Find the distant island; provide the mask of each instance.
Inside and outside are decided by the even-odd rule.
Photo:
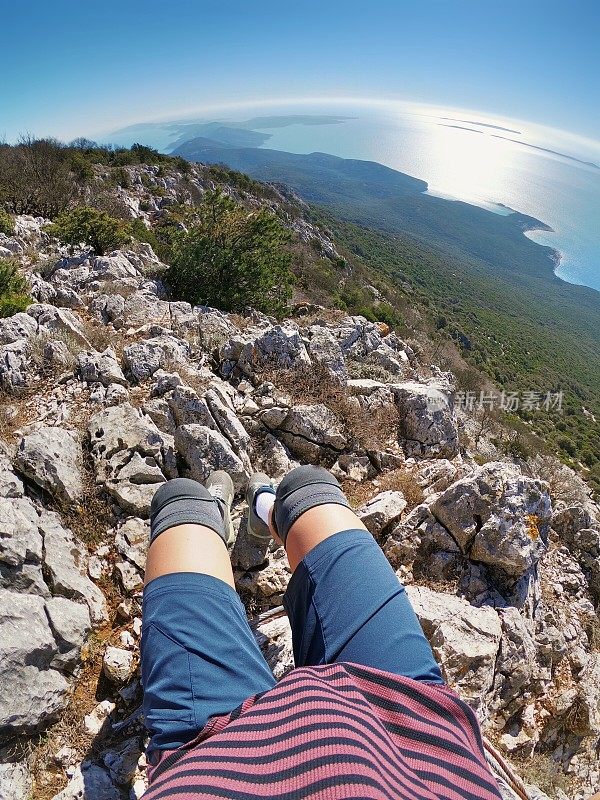
[[[549,153],[578,163],[598,169],[600,169],[600,166],[594,162],[586,161],[564,153],[525,142],[496,134],[492,134],[493,137],[517,143],[529,148],[543,152]]]
[[[470,120],[458,119],[446,117],[440,117],[440,119],[451,122],[457,122],[495,129],[517,134],[521,134],[522,132],[517,130],[508,128],[493,124]]]

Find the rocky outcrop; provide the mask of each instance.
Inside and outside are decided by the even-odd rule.
[[[291,575],[283,548],[248,537],[243,494],[250,473],[260,468],[279,480],[299,462],[324,462],[345,484],[363,522],[379,542],[406,588],[449,684],[469,702],[502,750],[527,759],[541,750],[572,775],[580,800],[598,784],[599,672],[596,605],[600,599],[600,516],[592,501],[555,502],[548,485],[514,463],[492,462],[479,466],[459,446],[452,376],[420,362],[412,349],[384,325],[310,306],[282,323],[250,310],[242,317],[170,300],[156,275],[163,267],[147,244],[101,256],[61,251],[40,232],[42,221],[19,218],[16,236],[3,238],[0,245],[19,255],[36,246],[44,275],[32,271],[29,280],[36,302],[25,312],[0,321],[0,385],[5,392],[7,428],[0,430],[0,796],[20,798],[30,793],[31,775],[13,745],[45,730],[62,714],[81,673],[86,638],[94,628],[91,682],[102,694],[69,722],[78,729],[74,739],[57,741],[50,770],[61,774],[63,787],[53,800],[88,797],[111,800],[142,796],[144,766],[138,662],[142,590],[151,499],[159,483],[179,475],[204,480],[212,469],[227,469],[237,491],[233,513],[236,538],[230,549],[235,578],[258,641],[277,679],[293,667],[290,625],[278,610]],[[172,177],[142,166],[127,168],[131,189],[118,191],[131,214],[147,221],[182,190]],[[148,200],[151,213],[139,207],[148,182],[164,187],[165,197]],[[200,192],[209,186],[198,165],[187,179]]]
[[[548,487],[537,481],[523,476],[516,466],[492,462],[476,470],[472,477],[462,479],[453,484],[430,503],[430,510],[437,521],[450,533],[463,553],[467,553],[472,560],[495,566],[513,577],[519,577],[536,562],[547,547],[551,507]]]

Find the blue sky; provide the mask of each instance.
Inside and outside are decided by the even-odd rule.
[[[529,120],[597,139],[600,126],[600,4],[595,0],[430,0],[353,2],[246,0],[105,0],[96,4],[79,0],[31,0],[25,4],[12,2],[3,6],[0,39],[0,136],[10,141],[25,132],[71,138],[142,121],[188,113],[208,105],[278,98],[333,96],[383,97],[477,110],[498,116]]]

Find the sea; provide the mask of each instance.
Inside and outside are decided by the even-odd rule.
[[[530,238],[555,249],[559,258],[555,274],[567,281],[600,290],[600,143],[559,130],[529,123],[490,117],[477,112],[417,105],[374,103],[367,100],[359,103],[331,102],[253,106],[193,118],[259,131],[265,135],[264,147],[296,153],[324,152],[346,158],[373,160],[428,182],[429,193],[482,206],[501,215],[514,210],[534,217],[551,227],[552,231],[528,231]],[[161,122],[115,132],[110,140],[128,145],[134,139],[168,151],[180,132],[178,123]],[[183,125],[192,119],[178,121]]]

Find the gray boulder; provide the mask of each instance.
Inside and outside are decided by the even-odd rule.
[[[292,637],[290,625],[287,615],[279,618],[266,621],[257,626],[254,635],[264,656],[276,679],[279,680],[294,668],[294,660],[292,644]]]
[[[119,384],[126,387],[128,384],[117,360],[115,352],[110,348],[108,348],[101,353],[94,351],[80,352],[77,357],[79,372],[83,381],[90,383],[100,383],[107,388],[111,384]]]
[[[75,344],[87,350],[93,349],[90,344],[82,321],[77,314],[67,309],[57,307],[47,304],[38,303],[28,307],[27,314],[34,318],[38,324],[52,333],[58,333]]]
[[[101,767],[88,761],[81,764],[76,770],[65,789],[54,796],[53,800],[122,800],[123,795],[114,783],[108,771]]]
[[[0,347],[0,387],[10,391],[14,389],[22,389],[28,385],[31,375],[30,364],[29,362],[30,350],[27,340],[22,339],[17,342],[5,345]]]
[[[78,542],[70,531],[62,526],[57,514],[49,512],[44,512],[37,523],[44,540],[44,571],[47,582],[53,594],[85,602],[89,610],[91,621],[97,624],[107,619],[107,610],[103,594],[87,576],[87,555],[84,547]]]
[[[518,466],[500,462],[491,462],[477,469],[472,476],[455,482],[431,502],[430,509],[436,520],[448,530],[464,553],[471,559],[500,569],[510,576],[518,578],[537,562],[546,549],[551,511],[551,505],[547,484],[522,475]]]
[[[532,682],[538,675],[536,644],[526,621],[515,607],[507,607],[498,611],[502,627],[502,639],[496,665],[495,690],[495,706],[504,711],[505,716],[513,716],[520,707],[526,705],[527,701],[525,694],[531,687]]]
[[[15,498],[23,496],[24,490],[22,481],[16,476],[11,467],[10,460],[0,452],[0,498]]]
[[[129,329],[142,327],[149,324],[167,326],[171,325],[171,317],[170,304],[157,295],[161,293],[154,282],[145,281],[140,283],[141,289],[129,295],[125,301],[122,317],[123,325]]]
[[[444,677],[483,719],[487,713],[487,702],[493,689],[496,657],[498,653],[502,634],[501,622],[495,610],[489,607],[477,608],[457,597],[433,591],[425,587],[412,585],[405,588],[438,662],[441,666]]]
[[[96,461],[102,464],[119,452],[129,450],[160,459],[164,442],[161,433],[151,420],[141,414],[128,403],[108,408],[93,416],[88,426],[91,442],[92,453]]]
[[[338,453],[344,450],[348,443],[339,418],[328,408],[322,404],[307,405],[301,404],[288,409],[274,408],[268,409],[260,414],[260,421],[268,430],[282,440],[288,449],[295,455],[308,461],[318,461],[323,453]]]
[[[98,479],[117,502],[127,513],[145,517],[149,515],[151,499],[158,483],[176,475],[175,457],[172,437],[160,432],[152,420],[135,409],[128,403],[103,410],[91,419],[88,428],[90,433],[92,454],[95,462]]]
[[[0,319],[0,345],[6,345],[13,344],[22,340],[26,340],[31,337],[36,335],[38,328],[36,321],[27,313],[21,312],[7,318]]]
[[[51,666],[62,671],[72,672],[78,664],[80,659],[81,649],[91,628],[91,623],[89,611],[86,605],[78,603],[63,597],[58,596],[46,600],[46,614],[59,651],[52,661]]]
[[[32,787],[33,783],[27,760],[23,761],[0,763],[0,796],[1,800],[21,800],[32,797]]]
[[[228,440],[218,431],[203,425],[191,424],[179,426],[175,434],[175,446],[177,451],[187,464],[190,477],[203,483],[212,470],[222,469],[229,473],[233,481],[236,491],[241,491],[247,483],[249,476],[248,472],[239,456],[234,452]]]
[[[441,385],[432,385],[406,382],[398,384],[392,386],[400,416],[399,431],[406,454],[412,456],[450,458],[454,457],[458,450],[458,435],[453,406],[453,393]]]
[[[253,376],[257,370],[267,368],[288,368],[300,364],[310,365],[310,359],[297,327],[292,324],[283,326],[277,325],[269,329],[244,346],[238,358],[238,366],[242,372],[249,376]]]
[[[309,333],[308,350],[312,361],[326,368],[331,375],[342,383],[346,381],[348,377],[346,363],[342,349],[338,341],[328,328],[318,325],[310,327]]]
[[[375,536],[379,536],[400,518],[406,507],[407,503],[401,491],[385,491],[379,493],[362,506],[356,512],[358,516],[368,529]]]
[[[66,704],[68,696],[68,683],[62,674],[51,667],[53,660],[58,653],[58,647],[48,622],[43,598],[33,595],[17,594],[0,589],[0,736],[13,734],[30,734],[42,729],[54,721]]]
[[[15,458],[15,467],[33,482],[58,499],[70,503],[76,502],[83,493],[81,466],[81,450],[77,435],[62,428],[39,425],[21,439]]]
[[[573,711],[569,716],[568,728],[575,734],[581,736],[600,736],[600,653],[595,652],[590,654],[589,660],[578,680],[578,688],[577,697]]]
[[[123,353],[124,363],[126,370],[136,381],[141,382],[149,379],[160,369],[166,369],[175,364],[186,364],[190,356],[190,348],[187,342],[166,333],[125,347]]]

